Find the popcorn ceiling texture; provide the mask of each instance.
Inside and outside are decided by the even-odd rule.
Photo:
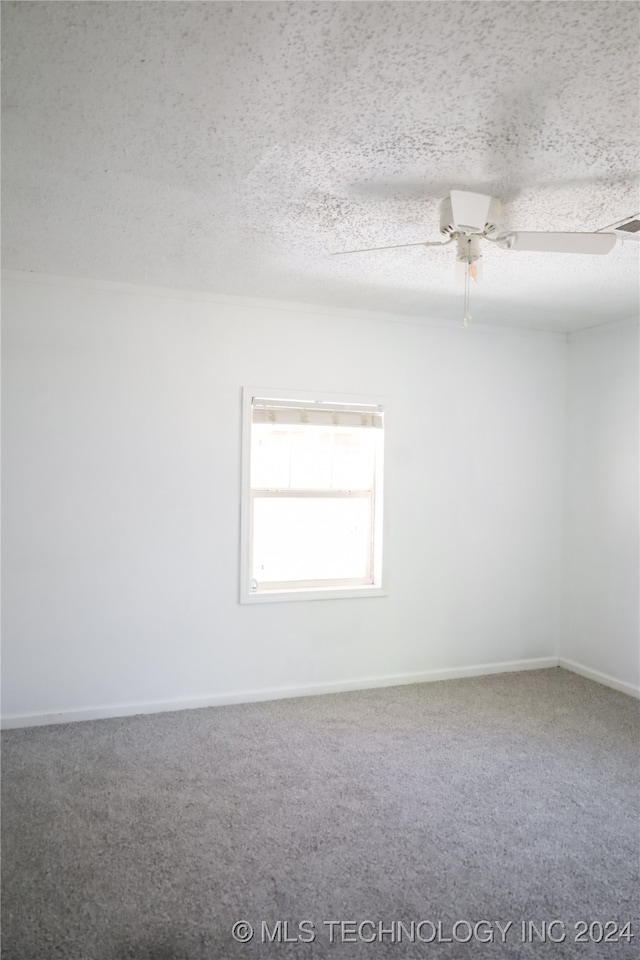
[[[2,3],[3,83],[3,265],[9,268],[457,320],[461,313],[461,293],[454,283],[454,249],[410,249],[332,259],[331,251],[438,238],[438,203],[451,187],[480,189],[505,199],[504,227],[537,230],[595,230],[638,211],[638,4],[617,2],[225,2],[63,3]],[[472,292],[474,320],[568,331],[638,313],[638,244],[628,240],[607,257],[511,253],[484,246],[484,281]]]

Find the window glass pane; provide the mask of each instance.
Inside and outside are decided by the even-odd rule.
[[[252,426],[251,447],[250,486],[254,489],[286,489],[290,487],[290,428],[255,424]]]
[[[373,428],[349,428],[330,426],[300,425],[252,424],[251,474],[250,483],[252,489],[347,490],[369,490],[373,488],[376,448],[381,439],[381,430]]]
[[[356,429],[354,430],[336,430],[333,439],[331,485],[333,489],[356,490],[372,490],[374,481],[376,447],[381,439],[381,431],[376,429]]]
[[[253,552],[252,577],[259,582],[298,580],[369,579],[371,575],[371,497],[345,497],[324,498],[312,497],[255,497],[253,517]]]
[[[331,489],[332,445],[332,428],[323,426],[292,427],[290,452],[291,456],[290,485],[292,489],[322,490]]]

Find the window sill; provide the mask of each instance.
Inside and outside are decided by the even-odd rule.
[[[255,593],[248,593],[241,595],[240,600],[241,604],[319,600],[324,599],[359,599],[372,597],[387,596],[389,592],[381,586],[364,585],[355,587],[351,586],[343,588],[335,587],[328,588],[322,587],[293,590],[272,590]]]

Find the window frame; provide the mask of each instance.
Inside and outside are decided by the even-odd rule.
[[[387,596],[388,515],[387,502],[387,458],[384,446],[388,421],[389,404],[387,399],[378,395],[357,395],[328,392],[244,386],[242,390],[241,530],[240,561],[240,604],[328,599],[348,599]],[[320,401],[345,405],[366,405],[382,407],[384,412],[382,464],[377,466],[371,521],[372,537],[372,582],[361,583],[350,581],[322,581],[314,585],[314,581],[287,581],[286,587],[251,592],[251,562],[252,538],[251,522],[254,494],[250,486],[252,411],[253,397],[277,400],[300,401],[311,403]],[[267,496],[314,496],[313,492],[294,490],[270,493]],[[318,491],[329,496],[346,496],[343,492]],[[299,588],[293,585],[300,582]]]

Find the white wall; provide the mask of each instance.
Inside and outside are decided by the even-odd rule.
[[[195,698],[205,701],[315,684],[319,689],[375,678],[557,656],[562,610],[561,580],[566,337],[364,318],[244,303],[16,277],[4,283],[4,603],[3,714],[10,717],[77,711],[110,713]],[[389,597],[240,606],[238,593],[241,386],[253,383],[293,388],[386,395],[393,405],[386,438],[390,472],[390,592]]]
[[[566,624],[560,647],[560,657],[596,673],[619,681],[622,689],[631,684],[637,691],[640,683],[640,660],[639,469],[640,457],[639,328],[637,322],[605,325],[570,336],[568,357],[566,499]]]

